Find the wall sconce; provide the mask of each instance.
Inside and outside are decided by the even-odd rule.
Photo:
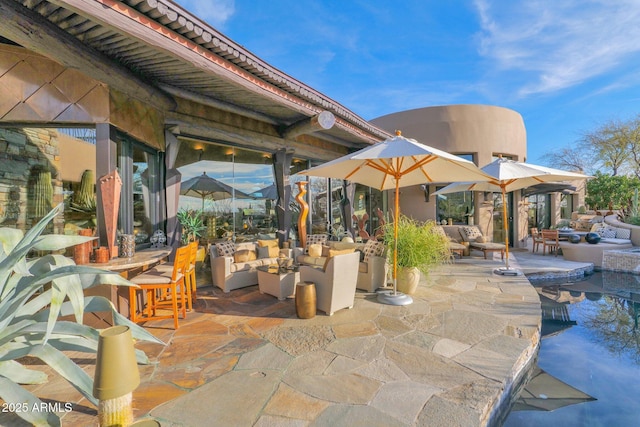
[[[425,202],[429,202],[430,200],[430,186],[426,184],[424,184],[420,186],[424,193],[425,201]]]

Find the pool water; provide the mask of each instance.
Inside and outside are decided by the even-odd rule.
[[[640,426],[640,276],[621,273],[598,272],[580,282],[560,284],[535,284],[541,298],[543,315],[542,338],[537,365],[549,374],[596,399],[592,401],[572,404],[550,411],[512,410],[503,426],[542,426],[546,425],[577,426]]]

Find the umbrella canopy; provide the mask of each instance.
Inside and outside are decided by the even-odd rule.
[[[399,216],[399,188],[430,182],[477,181],[493,179],[490,175],[481,171],[475,164],[470,161],[420,143],[413,139],[405,138],[397,131],[396,136],[342,157],[300,173],[306,175],[341,179],[355,182],[382,190],[395,189],[394,241],[397,241],[397,220]],[[393,282],[394,286],[393,295],[397,295],[396,283],[397,275],[397,250],[394,250],[393,269]]]
[[[180,194],[185,196],[198,197],[202,197],[202,208],[204,211],[204,202],[205,198],[209,198],[213,200],[220,200],[230,198],[232,197],[244,199],[255,199],[255,198],[222,182],[210,177],[204,171],[202,175],[195,177],[181,183]]]
[[[544,371],[536,366],[531,378],[520,393],[519,397],[514,404],[512,411],[552,411],[559,408],[575,404],[597,400],[593,397],[554,377]]]
[[[436,195],[466,191],[477,191],[502,192],[503,222],[505,230],[506,262],[506,269],[509,270],[509,252],[508,227],[506,207],[506,193],[548,182],[555,182],[565,180],[572,180],[587,179],[591,177],[585,175],[547,167],[519,162],[500,157],[494,161],[480,169],[493,177],[487,181],[453,183],[435,192]]]
[[[277,190],[275,183],[254,192],[250,193],[250,195],[256,198],[263,199],[267,199],[276,200],[278,199],[278,195]]]

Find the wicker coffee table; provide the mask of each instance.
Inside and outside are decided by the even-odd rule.
[[[288,297],[293,297],[295,293],[295,286],[300,280],[300,278],[297,267],[290,269],[281,269],[276,265],[270,265],[257,267],[259,291],[263,294],[268,294],[276,297],[280,300],[284,300]]]

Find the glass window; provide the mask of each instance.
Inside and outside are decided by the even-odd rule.
[[[162,156],[155,150],[131,139],[124,134],[118,133],[118,170],[122,180],[121,198],[119,214],[118,229],[125,234],[134,234],[137,247],[144,247],[150,245],[149,238],[155,230],[161,228],[158,201],[160,192],[163,187],[161,176],[161,168]]]
[[[277,229],[276,205],[278,200],[272,155],[268,153],[217,144],[193,141],[182,141],[175,164],[182,175],[182,183],[206,175],[209,184],[215,187],[206,192],[185,194],[180,196],[179,209],[203,211],[203,218],[206,229],[201,239],[212,241],[231,238],[237,241],[252,240],[259,238],[275,238]],[[290,202],[291,209],[296,209],[298,205],[294,198],[297,193],[296,181],[309,179],[305,176],[295,180],[292,175],[291,184],[292,194]],[[290,173],[306,168],[306,162],[294,158]],[[297,225],[297,214],[292,220],[293,225]]]
[[[529,228],[534,227],[539,229],[550,228],[550,203],[548,203],[550,195],[541,194],[533,195],[528,197],[529,203]]]
[[[3,158],[0,162],[0,226],[18,228],[26,232],[54,207],[64,202],[64,216],[58,216],[50,223],[48,231],[60,234],[77,234],[78,229],[96,227],[95,161],[95,138],[80,139],[79,135],[89,135],[96,130],[89,128],[63,129],[40,127],[11,127],[0,129],[0,154]]]
[[[453,224],[469,224],[469,217],[473,217],[474,213],[474,200],[475,194],[471,191],[466,191],[464,192],[460,192],[441,195],[437,195],[436,204],[437,220],[440,222],[444,221],[447,222],[450,218]],[[440,186],[436,188],[438,189],[444,188]]]
[[[573,210],[573,202],[574,194],[561,194],[560,205],[560,209],[561,219],[571,219],[571,215]]]

